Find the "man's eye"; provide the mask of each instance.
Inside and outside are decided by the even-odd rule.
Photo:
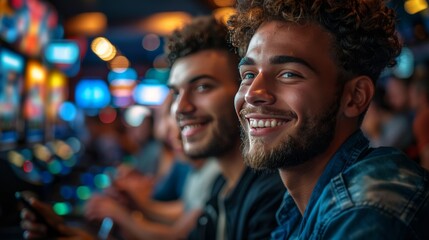
[[[301,76],[292,72],[286,72],[282,74],[282,77],[287,78],[299,77]]]
[[[200,92],[203,91],[210,89],[210,86],[208,85],[198,85],[196,88],[196,90]]]
[[[179,96],[179,91],[172,89],[170,91],[172,96],[174,97],[172,98],[177,98],[178,94]]]
[[[255,78],[255,74],[251,73],[244,73],[242,76],[242,80],[252,79]]]

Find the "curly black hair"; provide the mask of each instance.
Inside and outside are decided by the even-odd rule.
[[[279,21],[292,22],[300,24],[317,23],[326,29],[332,36],[334,40],[333,48],[337,63],[343,73],[348,78],[360,75],[367,75],[375,82],[379,77],[382,70],[386,67],[390,67],[396,64],[395,58],[399,55],[402,45],[399,40],[395,27],[396,16],[394,11],[386,6],[383,0],[242,0],[237,2],[237,13],[231,17],[228,23],[231,30],[231,40],[233,45],[238,48],[241,55],[246,51],[251,38],[261,24],[268,21]]]
[[[207,16],[200,16],[193,19],[191,23],[187,24],[184,28],[175,30],[171,36],[167,37],[166,42],[166,47],[165,51],[171,67],[177,59],[203,50],[212,49],[216,49],[230,51],[233,55],[235,51],[229,40],[229,32],[227,27],[222,23],[218,21],[212,16]]]

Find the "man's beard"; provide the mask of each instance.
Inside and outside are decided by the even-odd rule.
[[[248,135],[242,127],[241,129],[241,134],[243,145],[242,150],[245,163],[252,168],[257,169],[275,169],[282,168],[282,169],[302,164],[327,150],[333,139],[336,125],[336,119],[339,108],[339,100],[337,97],[332,105],[328,106],[326,113],[322,115],[304,119],[295,136],[289,135],[282,140],[278,145],[271,149],[266,150],[264,141],[258,138],[250,140]],[[249,141],[253,141],[252,145]],[[251,145],[253,149],[249,149]]]
[[[196,149],[185,150],[185,154],[192,159],[198,159],[212,157],[220,157],[227,153],[229,153],[233,148],[237,147],[237,143],[239,140],[240,131],[239,130],[239,124],[237,119],[233,118],[228,121],[227,120],[217,122],[220,124],[215,128],[214,128],[210,134],[211,136],[207,144]]]

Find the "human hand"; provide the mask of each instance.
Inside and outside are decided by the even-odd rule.
[[[107,196],[99,195],[94,195],[85,203],[85,216],[88,220],[95,221],[100,221],[105,218],[108,217],[112,219],[116,222],[119,221],[128,215],[128,210],[122,206],[122,204]]]
[[[32,197],[28,201],[33,209],[33,211],[27,208],[23,208],[21,211],[21,226],[24,231],[24,239],[45,239],[49,237],[58,239],[71,240],[75,239],[86,240],[90,240],[94,239],[93,237],[84,231],[79,229],[66,226],[63,219],[55,213],[49,205],[42,202],[38,200]],[[44,218],[46,222],[46,224],[37,219],[36,215],[34,211],[38,212],[40,216]],[[55,234],[49,232],[47,224],[48,224],[55,230]]]
[[[153,178],[145,176],[141,174],[133,174],[126,177],[115,180],[114,185],[113,185],[115,189],[128,197],[132,202],[138,206],[147,201],[151,198],[152,193],[155,182]]]

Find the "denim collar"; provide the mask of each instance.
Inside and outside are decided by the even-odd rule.
[[[312,210],[326,186],[332,179],[341,173],[345,171],[359,159],[359,156],[367,150],[369,146],[369,142],[364,136],[361,130],[358,130],[347,139],[336,152],[328,163],[313,190],[309,201],[306,208],[302,222],[305,223],[307,219],[309,214]],[[301,223],[301,230],[303,226]]]
[[[326,185],[330,182],[332,178],[345,171],[359,159],[359,156],[367,150],[369,146],[369,141],[366,139],[361,130],[358,130],[350,136],[340,147],[328,163],[314,188],[303,217],[301,217],[300,213],[290,194],[286,192],[281,206],[277,213],[277,220],[281,227],[272,233],[273,239],[278,234],[280,235],[285,234],[289,236],[299,234],[298,232],[294,232],[297,228],[297,224],[300,223],[300,232],[314,207]]]

